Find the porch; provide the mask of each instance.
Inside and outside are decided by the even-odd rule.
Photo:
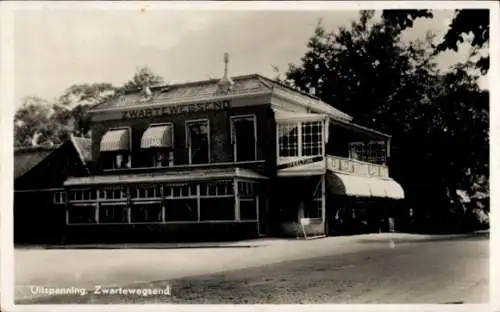
[[[124,241],[129,242],[144,241],[219,239],[229,239],[233,237],[256,237],[263,234],[265,220],[260,216],[265,203],[262,184],[267,178],[255,172],[239,168],[228,169],[179,171],[168,173],[156,173],[133,175],[98,176],[68,179],[65,184],[65,192],[59,194],[57,202],[62,205],[66,205],[66,222],[69,235],[78,240],[84,237],[99,241]]]

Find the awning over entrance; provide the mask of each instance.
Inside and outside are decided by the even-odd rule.
[[[384,179],[372,178],[329,172],[327,182],[331,194],[338,195],[343,195],[357,197],[375,197],[379,198],[402,199],[404,198],[404,192],[401,186],[395,181],[391,179]]]
[[[321,114],[304,113],[292,112],[282,111],[277,109],[273,109],[275,116],[275,117],[276,122],[286,122],[307,121],[320,121],[325,119],[326,117],[325,115]]]
[[[267,179],[267,177],[253,171],[241,168],[230,168],[226,169],[211,169],[183,171],[174,171],[166,173],[150,173],[132,174],[110,175],[70,178],[63,184],[66,186],[78,186],[91,185],[114,184],[152,183],[159,183],[166,182],[175,183],[197,181],[203,181],[221,179],[243,178],[245,179],[258,180]]]
[[[101,141],[100,146],[100,151],[105,152],[117,151],[128,150],[129,148],[129,136],[128,129],[121,129],[117,130],[111,130],[105,133]]]
[[[172,127],[168,125],[163,125],[161,126],[150,126],[144,133],[141,140],[141,148],[147,149],[148,148],[168,148],[172,147]]]

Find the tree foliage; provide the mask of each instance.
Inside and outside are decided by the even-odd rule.
[[[473,54],[475,57],[478,49],[487,48],[489,41],[489,10],[485,9],[464,9],[460,10],[456,10],[455,15],[451,23],[447,32],[442,41],[438,46],[436,52],[441,52],[450,49],[458,52],[458,43],[463,43],[468,35],[472,35],[472,39],[470,43],[474,49]],[[479,56],[476,66],[484,73],[488,72],[489,66],[489,55],[485,56]]]
[[[164,83],[164,78],[159,75],[155,74],[148,66],[144,66],[137,69],[136,72],[132,78],[124,84],[123,89],[128,90],[134,90],[141,89],[146,86],[149,87],[156,86],[160,85]]]
[[[354,122],[389,133],[393,134],[392,143],[391,175],[403,184],[409,204],[414,206],[420,216],[434,215],[461,214],[456,191],[463,188],[473,195],[473,185],[478,178],[488,174],[489,143],[488,138],[488,92],[479,90],[476,76],[470,74],[470,69],[474,64],[470,62],[457,66],[445,74],[438,71],[434,60],[435,50],[434,43],[435,36],[429,33],[424,38],[405,44],[401,39],[402,30],[411,26],[415,18],[432,16],[430,12],[422,11],[383,11],[381,22],[374,22],[374,11],[363,11],[357,21],[334,32],[327,32],[320,22],[308,42],[308,48],[299,65],[291,63],[284,77],[285,82],[305,92],[315,91],[316,96],[354,117]]]
[[[23,147],[42,144],[59,144],[65,141],[71,133],[76,136],[86,137],[90,136],[90,120],[87,113],[90,108],[126,90],[133,89],[139,89],[147,85],[152,86],[163,82],[163,78],[155,74],[147,67],[137,68],[132,78],[120,87],[116,87],[109,83],[76,84],[67,88],[64,93],[52,102],[36,97],[29,97],[25,99],[23,104],[17,111],[14,118],[14,147]]]

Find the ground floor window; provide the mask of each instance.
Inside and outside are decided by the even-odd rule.
[[[162,222],[162,208],[161,203],[147,204],[141,204],[143,203],[137,204],[136,202],[131,208],[131,223],[148,222]]]
[[[235,201],[233,197],[229,197],[227,198],[202,198],[200,201],[200,220],[204,221],[221,220],[235,220]]]
[[[257,220],[257,202],[255,198],[250,198],[246,199],[240,199],[240,205],[239,203],[240,209],[240,219],[243,220]]]
[[[198,221],[197,204],[197,199],[172,199],[165,201],[165,222],[174,221]]]
[[[240,196],[248,197],[252,197],[256,195],[255,184],[256,183],[248,182],[239,182],[238,185],[238,191]]]
[[[68,223],[71,224],[79,224],[96,223],[95,213],[96,211],[96,207],[94,206],[88,205],[90,206],[73,206],[69,207],[68,212]]]
[[[101,205],[99,208],[99,223],[128,223],[129,217],[129,213],[128,209],[126,205]]]
[[[233,185],[233,181],[229,180],[222,180],[220,181],[213,181],[200,183],[200,195],[203,196],[219,196],[232,195],[234,194]]]

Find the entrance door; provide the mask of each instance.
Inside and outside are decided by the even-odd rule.
[[[243,116],[239,116],[231,117],[231,128],[233,148],[234,158],[235,162],[247,161],[256,160],[257,154],[256,118],[254,115],[247,115]]]

